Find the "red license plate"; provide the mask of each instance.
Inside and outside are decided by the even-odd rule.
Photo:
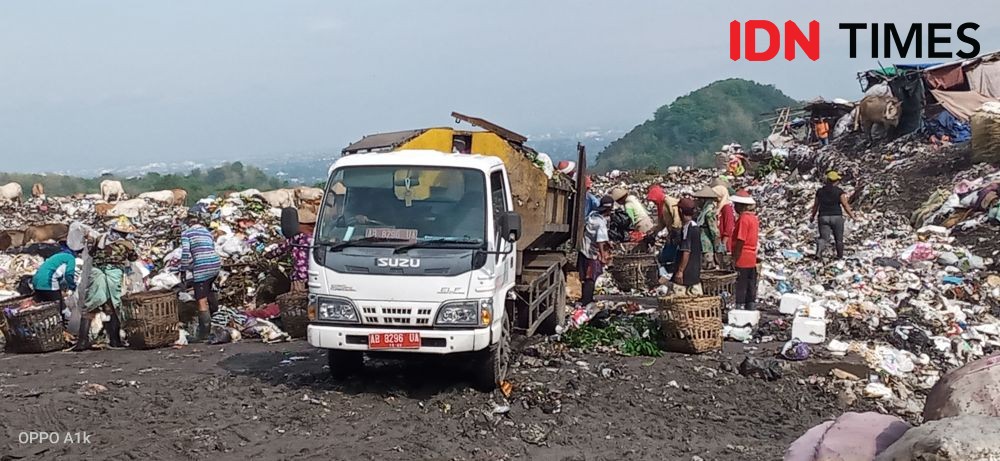
[[[420,333],[374,333],[369,335],[368,342],[369,349],[418,349],[421,345]]]

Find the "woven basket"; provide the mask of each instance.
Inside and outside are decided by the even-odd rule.
[[[722,271],[715,270],[711,271],[704,271],[701,275],[701,282],[704,296],[722,296],[724,292],[730,295],[735,294],[735,288],[737,276],[737,272],[727,271]]]
[[[65,345],[63,320],[59,301],[53,301],[39,304],[33,309],[20,311],[11,315],[6,312],[7,308],[16,306],[28,297],[22,297],[5,301],[0,307],[3,312],[7,350],[17,353],[44,353],[63,349]]]
[[[278,296],[277,301],[280,308],[282,325],[285,331],[293,338],[302,338],[306,336],[308,323],[309,323],[307,307],[308,303],[308,291],[296,290]]]
[[[701,353],[721,349],[722,345],[722,326],[721,301],[718,296],[704,296],[702,297],[663,297],[659,299],[661,329],[663,333],[664,343],[664,349],[669,351],[689,353]]]
[[[128,339],[129,347],[135,349],[150,349],[171,346],[178,338],[178,301],[175,292],[163,290],[140,293],[125,296],[122,301],[122,323]]]
[[[623,255],[614,255],[613,264],[607,268],[618,288],[623,292],[636,291],[644,291],[658,286],[658,266],[655,254],[625,254]]]

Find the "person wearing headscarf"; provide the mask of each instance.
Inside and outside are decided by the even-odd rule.
[[[819,238],[817,242],[817,257],[821,259],[831,239],[835,240],[837,259],[842,259],[844,255],[844,213],[852,220],[857,219],[849,203],[847,194],[839,186],[841,179],[839,172],[831,170],[826,174],[826,184],[817,191],[811,213],[810,219],[814,220],[818,218]]]
[[[610,195],[618,204],[623,206],[631,221],[633,229],[639,233],[644,237],[653,231],[656,227],[644,205],[636,196],[631,194],[624,187],[617,187],[612,190]]]
[[[578,253],[577,268],[582,284],[582,295],[580,301],[581,306],[592,303],[597,280],[603,272],[605,266],[611,262],[611,254],[610,241],[608,233],[608,221],[614,207],[614,199],[609,196],[603,196],[599,202],[599,206],[588,215],[585,224],[581,248]]]
[[[72,350],[82,351],[90,348],[90,326],[98,313],[103,311],[110,317],[110,321],[104,323],[104,329],[107,334],[110,348],[119,348],[123,346],[121,338],[121,313],[123,283],[126,269],[131,262],[139,260],[134,245],[128,238],[137,229],[126,217],[121,217],[111,225],[110,230],[98,239],[91,250],[92,264],[84,311],[81,320],[77,343]]]
[[[718,203],[719,197],[717,191],[712,188],[706,187],[693,194],[694,198],[698,199],[698,205],[701,210],[696,222],[701,229],[701,234],[703,258],[702,261],[704,268],[713,269],[716,265],[716,249],[722,247],[720,236],[718,209]]]
[[[732,253],[733,249],[733,244],[732,235],[735,228],[736,220],[736,214],[733,203],[730,198],[730,192],[727,186],[723,185],[716,185],[711,188],[717,193],[718,217],[718,226],[721,237],[720,242],[722,246],[716,247],[716,252],[724,256]],[[720,261],[721,263],[726,264],[726,261]]]
[[[658,221],[653,230],[657,232],[666,228],[673,230],[678,230],[683,226],[678,208],[678,199],[668,196],[660,185],[654,185],[649,188],[646,199],[656,204]]]

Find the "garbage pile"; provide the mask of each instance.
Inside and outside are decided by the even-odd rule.
[[[65,225],[73,221],[80,221],[99,233],[106,232],[114,221],[124,215],[139,230],[130,237],[136,245],[140,260],[128,272],[139,275],[140,283],[128,286],[129,292],[177,289],[181,280],[179,272],[181,222],[188,212],[188,207],[166,205],[155,200],[135,199],[108,204],[94,196],[33,198],[18,206],[8,206],[0,218],[0,234],[20,236],[39,226],[56,224]],[[290,262],[287,258],[274,258],[283,238],[280,234],[280,210],[274,209],[253,190],[224,197],[210,197],[196,202],[210,217],[208,226],[216,240],[216,251],[223,259],[223,268],[217,281],[221,305],[242,311],[273,302],[277,295],[289,290],[289,282],[286,276]],[[21,238],[0,254],[0,301],[18,296],[18,287],[24,288],[25,279],[33,274],[47,256],[58,250],[55,242],[66,235],[47,235],[50,239],[46,242],[31,242]],[[270,326],[264,324],[265,333],[256,335],[271,341],[280,340],[282,333],[270,331]],[[181,302],[192,300],[188,293],[180,292]],[[77,268],[83,268],[83,262],[78,260]]]

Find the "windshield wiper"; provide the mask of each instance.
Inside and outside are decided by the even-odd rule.
[[[402,239],[379,237],[371,236],[369,237],[364,237],[359,239],[351,240],[330,244],[328,248],[329,251],[337,251],[348,247],[357,246],[362,246],[367,243],[398,241],[406,241]]]
[[[473,244],[481,246],[482,242],[480,239],[471,239],[447,237],[443,237],[441,238],[432,238],[418,241],[399,246],[395,248],[394,253],[401,253],[413,248],[425,248],[432,247],[443,244],[450,244],[469,245]]]

